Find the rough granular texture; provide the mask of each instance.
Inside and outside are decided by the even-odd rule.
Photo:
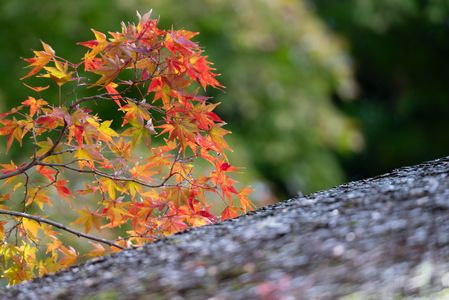
[[[283,202],[228,221],[178,234],[136,250],[129,250],[80,265],[54,275],[45,277],[0,291],[1,299],[208,299],[332,299],[343,297],[350,299],[430,298],[449,298],[449,157],[410,167],[406,167],[378,177],[350,183],[325,191]]]

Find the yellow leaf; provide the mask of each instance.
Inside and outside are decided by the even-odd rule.
[[[207,218],[202,216],[196,215],[195,215],[190,218],[188,218],[188,222],[190,223],[192,227],[197,227],[209,224],[211,224],[211,221]]]
[[[116,182],[110,179],[106,178],[102,178],[101,180],[102,190],[107,190],[108,194],[112,201],[116,199],[116,191],[118,191],[122,193],[126,191],[123,187],[119,186]]]
[[[108,120],[101,123],[99,127],[97,128],[100,136],[98,137],[102,140],[106,142],[113,142],[112,137],[116,137],[119,136],[113,129],[109,128],[112,122],[112,120]]]
[[[119,136],[113,129],[109,128],[112,122],[112,120],[110,120],[102,122],[98,130],[103,133],[110,136]]]
[[[28,235],[30,235],[32,239],[37,239],[38,235],[38,229],[40,228],[40,224],[37,222],[33,220],[27,218],[23,218],[22,221],[22,225]]]
[[[44,68],[47,72],[48,73],[40,76],[39,77],[51,78],[52,79],[60,86],[70,81],[71,81],[71,76],[74,72],[68,72],[68,63],[66,62],[62,64],[56,60],[55,61],[55,67],[44,67]]]
[[[21,264],[23,265],[14,265],[4,271],[2,277],[4,277],[8,279],[9,283],[8,285],[14,285],[21,282],[32,278],[32,274],[30,270],[25,269],[26,264]]]
[[[48,152],[53,146],[53,141],[49,138],[48,137],[46,141],[41,141],[37,142],[37,146],[40,148],[37,152],[36,154],[39,156],[40,156]]]
[[[82,148],[79,148],[75,151],[74,156],[74,157],[78,159],[83,160],[93,161],[94,159],[90,154],[90,153]]]
[[[55,52],[51,46],[42,41],[41,42],[41,43],[43,47],[45,52],[50,55],[53,56],[55,55]]]
[[[132,199],[134,199],[137,192],[141,192],[140,191],[142,187],[139,184],[135,182],[130,181],[126,183],[126,187],[127,187]]]
[[[88,233],[91,229],[93,227],[97,228],[95,229],[100,229],[100,219],[95,213],[91,212],[88,210],[78,210],[76,211],[80,214],[79,218],[74,221],[73,224],[76,224],[83,225],[85,233]]]
[[[100,125],[95,118],[91,117],[87,117],[89,118],[86,118],[86,121],[91,125],[96,128],[99,128]]]
[[[22,252],[22,256],[27,262],[30,267],[35,263],[36,257],[36,251],[37,249],[33,243],[33,245],[23,242],[22,246],[19,247],[19,250]]]
[[[39,277],[49,273],[54,273],[60,270],[61,270],[62,266],[57,262],[57,254],[53,253],[51,257],[48,257],[43,260],[39,261],[38,270]]]
[[[107,179],[106,182],[107,190],[109,195],[111,199],[115,200],[116,198],[116,185],[114,181],[109,179]]]
[[[231,150],[230,148],[224,139],[224,136],[231,133],[230,131],[226,130],[221,127],[223,125],[215,125],[209,132],[209,136],[211,140],[215,146],[218,152],[222,153],[223,155],[223,149],[226,149]]]

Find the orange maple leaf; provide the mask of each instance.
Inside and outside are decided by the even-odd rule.
[[[51,181],[54,181],[54,177],[57,172],[57,171],[49,167],[39,165],[39,166],[36,167],[36,170],[42,175],[47,178]]]
[[[16,119],[10,120],[5,119],[1,120],[0,118],[0,124],[4,126],[0,128],[0,136],[4,135],[8,136],[7,141],[6,149],[6,153],[9,153],[8,152],[11,147],[14,140],[14,139],[18,141],[21,146],[22,144],[22,140],[25,133],[19,123]]]
[[[229,206],[228,206],[222,211],[221,215],[221,219],[224,220],[225,220],[237,217],[239,215],[238,212],[238,208]]]

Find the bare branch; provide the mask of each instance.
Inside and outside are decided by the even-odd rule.
[[[105,244],[122,250],[126,248],[108,240],[83,233],[79,231],[72,229],[60,223],[41,217],[32,215],[25,213],[13,211],[4,210],[0,209],[0,214],[29,219],[35,221],[39,223],[44,223],[73,234],[79,237],[82,237],[87,239]]]
[[[168,180],[176,174],[178,174],[177,172],[169,174],[161,183],[152,185],[136,179],[126,177],[122,177],[116,176],[102,172],[98,170],[94,169],[86,170],[88,169],[81,169],[70,166],[72,164],[78,161],[83,161],[82,160],[77,160],[64,164],[53,163],[37,162],[37,166],[38,165],[53,167],[60,167],[76,172],[96,175],[116,181],[127,182],[133,182],[142,186],[150,188],[158,188],[163,187]]]

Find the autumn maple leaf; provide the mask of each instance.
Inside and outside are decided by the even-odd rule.
[[[30,116],[33,117],[39,109],[43,106],[48,104],[49,103],[42,99],[35,99],[35,98],[30,96],[27,100],[23,101],[22,104],[26,106],[29,106],[30,110]]]
[[[95,229],[100,230],[101,222],[100,224],[100,219],[99,215],[86,209],[82,210],[77,210],[80,216],[72,223],[74,224],[78,224],[83,225],[84,229],[84,232],[87,233],[93,228],[91,227],[97,228]]]
[[[54,181],[55,176],[57,173],[57,171],[56,170],[49,167],[43,166],[37,166],[36,170],[42,175],[51,181]]]
[[[105,246],[104,248],[102,244],[96,243],[90,242],[90,243],[94,248],[94,249],[90,251],[85,255],[88,257],[96,257],[105,255],[106,251]]]
[[[24,85],[30,89],[36,92],[38,92],[38,93],[43,91],[49,88],[50,87],[49,85],[45,86],[40,86],[34,87],[29,85],[25,83],[22,84]]]
[[[238,213],[238,209],[234,207],[228,206],[222,211],[221,215],[221,219],[224,220],[225,220],[237,217],[239,215]]]
[[[5,119],[1,120],[0,118],[0,124],[3,125],[0,129],[0,136],[5,135],[9,138],[7,138],[6,149],[6,153],[9,153],[8,152],[11,147],[14,140],[14,139],[18,141],[21,145],[22,144],[22,140],[25,133],[19,123],[16,119],[10,120]]]
[[[224,149],[230,149],[229,145],[227,143],[224,138],[224,136],[231,133],[231,132],[222,128],[223,124],[219,124],[221,125],[216,125],[209,131],[209,135],[208,136],[213,144],[214,144],[218,152],[222,153]]]
[[[124,101],[122,97],[118,91],[116,90],[117,84],[113,82],[109,82],[105,87],[105,88],[109,95],[110,94],[115,103],[121,108],[122,107],[121,102],[122,101]]]
[[[27,67],[33,67],[33,69],[29,71],[26,75],[19,79],[21,79],[22,80],[36,74],[42,69],[54,58],[55,52],[50,46],[42,41],[41,41],[44,51],[34,51],[35,56],[31,58],[23,59],[27,62],[31,64]]]
[[[72,246],[66,247],[62,245],[57,249],[61,252],[62,256],[63,257],[59,260],[59,264],[65,266],[69,266],[73,264],[77,261],[78,257],[78,253]]]
[[[68,198],[73,195],[71,191],[67,188],[66,184],[68,183],[68,180],[57,180],[54,185],[57,191],[60,196],[67,199]]]

